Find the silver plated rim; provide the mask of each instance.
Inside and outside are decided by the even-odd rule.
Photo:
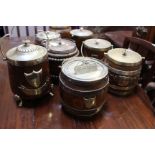
[[[73,58],[69,58],[67,61],[63,62],[62,68],[61,72],[62,71],[64,75],[73,80],[84,82],[91,82],[98,81],[105,78],[108,74],[108,67],[106,65],[105,66],[103,62],[95,58],[85,57],[75,57]],[[92,79],[88,80],[89,79],[83,79],[75,77],[74,76],[68,75],[65,69],[67,67],[66,64],[70,62],[70,63],[76,60],[80,59],[79,60],[85,59],[88,60],[92,61],[91,60],[96,62],[102,66],[106,71],[105,72],[102,76]]]

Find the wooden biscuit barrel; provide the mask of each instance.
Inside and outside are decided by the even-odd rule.
[[[79,54],[79,52],[77,48],[75,43],[68,39],[59,39],[57,40],[49,41],[48,48],[48,57],[50,69],[50,73],[51,75],[52,81],[54,84],[58,84],[59,82],[59,74],[61,70],[61,66],[63,61],[69,58],[78,56]],[[44,47],[46,44],[47,43],[44,43]]]
[[[136,52],[129,49],[119,48],[114,48],[116,49],[109,50],[107,54],[106,55],[106,60],[108,64],[109,70],[109,79],[110,87],[109,91],[117,95],[128,95],[134,92],[135,87],[137,86],[141,71],[142,57]]]
[[[74,116],[90,117],[96,114],[101,110],[103,106],[106,101],[106,95],[109,82],[108,75],[108,69],[103,63],[98,60],[93,58],[83,57],[75,57],[77,58],[68,59],[68,61],[65,61],[63,65],[62,64],[62,69],[60,74],[59,76],[60,84],[59,82],[60,88],[61,102],[64,109]]]
[[[92,57],[102,60],[104,60],[105,56],[104,57],[104,53],[111,49],[112,49],[113,46],[112,45],[109,41],[102,39],[92,38],[94,39],[89,39],[84,41],[82,46],[81,49],[81,53],[83,56]]]
[[[76,43],[78,49],[81,50],[81,48],[82,42],[93,37],[93,32],[89,30],[83,29],[83,27],[79,28],[81,29],[75,29],[70,31],[70,33],[72,37],[73,41],[74,39]]]
[[[51,87],[49,69],[48,56],[47,49],[41,46],[37,45],[31,44],[29,40],[24,40],[22,44],[7,51],[5,60],[7,61],[10,83],[11,88],[13,93],[16,100],[19,103],[20,107],[23,103],[22,100],[33,100],[37,98],[39,98],[49,93],[51,93]]]

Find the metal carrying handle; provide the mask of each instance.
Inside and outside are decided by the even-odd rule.
[[[128,48],[128,49],[127,48],[123,54],[125,57],[127,55],[126,51],[129,50],[132,51],[132,49]],[[143,61],[144,59],[145,61],[145,57],[141,56]],[[125,52],[125,56],[124,54]]]
[[[46,34],[47,40],[42,40],[41,43],[42,45],[45,41],[46,43],[46,49],[50,48],[49,47],[49,39],[48,34],[47,36],[48,31],[39,30],[36,32],[44,32],[45,36]]]
[[[11,36],[15,26],[13,26],[10,33],[6,34],[2,37],[0,39],[0,51],[4,62],[5,61],[7,60],[7,59],[4,53],[3,52],[2,46],[1,43],[4,38]]]
[[[11,35],[9,34],[4,35],[1,39],[0,37],[0,40],[1,41],[0,44],[0,51],[4,62],[5,61],[7,60],[7,59],[4,53],[3,52],[1,43],[4,38],[8,37],[9,36]]]
[[[80,50],[82,57],[84,57],[83,50],[83,41],[81,47],[81,52]]]

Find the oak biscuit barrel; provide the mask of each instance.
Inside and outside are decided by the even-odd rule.
[[[64,107],[64,109],[73,115],[77,116],[88,117],[92,116],[98,113],[102,108],[106,100],[106,95],[109,82],[108,75],[108,69],[103,63],[98,60],[94,58],[82,57],[74,57],[76,58],[69,59],[63,63],[61,72],[59,76],[60,93],[62,106]]]
[[[93,37],[93,32],[89,30],[83,29],[82,27],[79,29],[75,29],[70,31],[70,33],[72,37],[73,41],[74,39],[76,43],[78,49],[81,50],[81,48],[82,42],[86,40],[87,39],[89,39]]]
[[[113,46],[112,45],[109,41],[103,39],[99,39],[95,38],[93,39],[88,39],[84,41],[82,46],[81,48],[81,52],[83,56],[93,57],[98,59],[103,60],[105,59],[104,53],[111,49],[112,49]]]
[[[142,59],[141,55],[136,52],[129,49],[119,48],[114,48],[116,49],[109,50],[107,54],[106,55],[106,60],[108,64],[109,70],[109,79],[110,87],[109,91],[114,94],[119,95],[128,95],[134,92],[135,87],[137,86],[140,75],[142,64]]]
[[[50,31],[60,33],[61,37],[62,38],[66,38],[71,39],[70,30],[71,32],[71,26],[50,26],[49,29]]]
[[[37,45],[31,44],[29,40],[24,40],[23,44],[20,45],[9,50],[6,54],[6,58],[8,66],[9,76],[11,88],[14,94],[16,100],[21,102],[20,103],[22,104],[22,100],[30,100],[38,98],[43,96],[46,94],[50,93],[51,89],[50,78],[49,69],[48,56],[46,48]]]
[[[40,31],[42,32],[38,32],[35,37],[35,43],[39,45],[43,45],[42,44],[43,41],[47,41],[48,39],[48,41],[52,40],[56,40],[60,38],[60,34],[56,32],[46,31]]]
[[[50,73],[52,78],[52,82],[55,84],[58,84],[59,80],[59,74],[61,70],[61,66],[63,61],[69,58],[74,57],[79,55],[79,52],[77,48],[75,43],[70,40],[66,39],[61,39],[57,40],[49,41],[48,48],[48,56],[50,69]],[[45,42],[44,47],[46,44]]]

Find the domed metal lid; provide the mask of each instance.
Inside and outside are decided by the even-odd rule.
[[[129,49],[120,48],[117,48],[109,50],[107,54],[106,53],[107,58],[113,62],[114,63],[119,64],[117,65],[132,66],[136,66],[141,64],[142,60],[142,59],[141,55],[136,52]]]
[[[47,56],[47,51],[45,47],[44,49],[44,47],[32,44],[30,44],[30,40],[25,40],[24,39],[23,44],[22,44],[9,50],[6,54],[6,56],[7,60],[15,65],[27,65],[36,64],[38,63]]]
[[[60,34],[56,32],[50,31],[42,31],[36,34],[36,39],[40,41],[45,40],[49,40],[47,39],[51,40],[60,38]]]
[[[75,29],[70,31],[70,32],[72,36],[83,37],[89,37],[93,35],[93,32],[89,30],[83,29],[82,27],[79,29]]]
[[[102,79],[106,77],[108,73],[108,69],[103,63],[98,60],[94,58],[86,57],[74,57],[76,58],[71,58],[64,62],[64,64],[62,66],[62,72],[68,77],[74,80],[82,81],[84,82],[88,82],[97,81]]]
[[[103,39],[99,39],[95,38],[96,39],[88,39],[83,42],[84,46],[88,48],[100,51],[104,51],[110,48],[111,46],[112,48],[112,44],[108,41]]]
[[[76,44],[70,40],[66,39],[57,39],[59,40],[54,40],[49,42],[48,49],[48,50],[50,53],[59,54],[66,54],[74,52],[76,49]],[[44,45],[45,47],[45,44]]]

